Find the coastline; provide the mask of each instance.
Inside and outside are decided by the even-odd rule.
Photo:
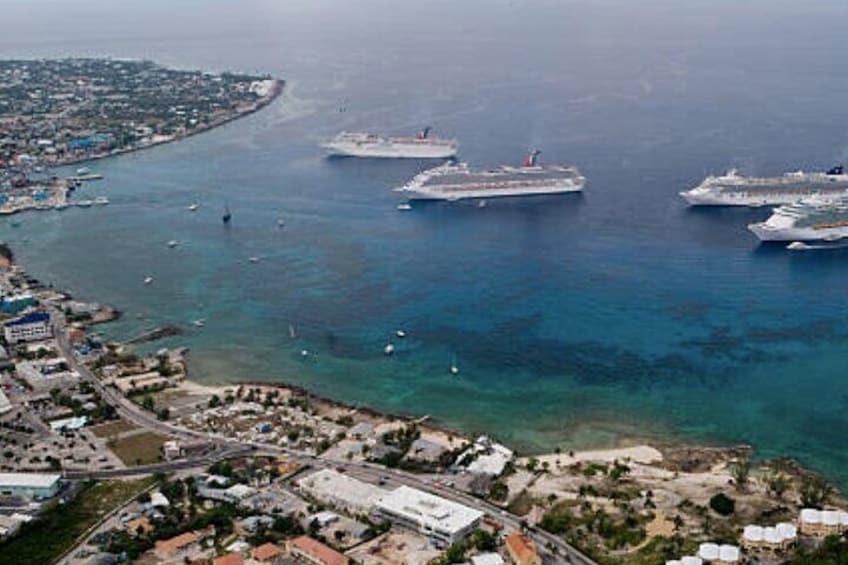
[[[254,106],[237,112],[209,124],[201,125],[187,132],[164,139],[156,140],[144,145],[116,149],[107,153],[88,155],[60,161],[49,166],[53,167],[62,167],[92,162],[145,150],[175,142],[208,132],[232,122],[249,116],[265,108],[275,101],[284,91],[286,83],[285,79],[269,78],[273,83],[271,92],[258,100]]]

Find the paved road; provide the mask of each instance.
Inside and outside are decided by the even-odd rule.
[[[92,384],[104,400],[115,406],[119,414],[127,420],[141,427],[185,440],[204,440],[214,447],[214,451],[208,455],[147,466],[87,473],[83,472],[67,472],[67,478],[108,478],[161,472],[165,473],[210,464],[216,461],[241,455],[256,450],[276,455],[283,455],[314,467],[337,468],[375,484],[386,477],[395,483],[414,487],[482,511],[509,527],[519,530],[523,525],[520,517],[510,514],[500,507],[458,490],[437,485],[411,473],[370,463],[330,459],[267,444],[238,442],[219,436],[178,427],[158,419],[138,406],[116,391],[107,387],[83,364],[78,362],[68,341],[63,312],[54,309],[51,313],[54,323],[57,342],[69,365],[79,373],[81,377]],[[558,561],[580,565],[596,565],[593,561],[559,537],[533,527],[527,533],[541,551],[549,552],[548,548],[553,548]]]

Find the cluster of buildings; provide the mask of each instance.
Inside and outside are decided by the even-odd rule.
[[[841,535],[848,530],[848,512],[837,510],[822,510],[806,508],[800,511],[797,523],[782,522],[772,526],[763,526],[752,524],[745,526],[742,533],[742,547],[725,544],[705,543],[701,544],[697,555],[684,557],[678,560],[667,561],[665,565],[732,565],[743,562],[743,549],[746,556],[765,562],[779,562],[799,541],[802,536],[813,539],[822,539],[831,535]]]
[[[112,154],[166,141],[214,126],[260,107],[275,96],[281,85],[267,77],[167,69],[151,62],[102,59],[63,59],[59,60],[0,60],[0,169],[32,166],[36,163],[48,166]]]

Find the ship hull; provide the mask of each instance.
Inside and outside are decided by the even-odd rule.
[[[757,236],[759,240],[764,242],[811,241],[834,241],[842,239],[848,239],[848,227],[844,227],[818,229],[810,227],[793,227],[769,228],[765,222],[760,224],[752,224],[748,226],[749,230]]]
[[[778,192],[758,194],[754,192],[732,192],[701,191],[693,190],[679,193],[690,206],[745,206],[750,207],[777,206],[796,203],[801,200],[813,196],[836,197],[848,195],[848,190],[843,190],[826,191],[814,190],[804,193],[793,192],[782,193]]]

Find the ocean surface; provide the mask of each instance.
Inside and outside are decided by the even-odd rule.
[[[177,67],[272,73],[289,81],[284,95],[267,110],[185,141],[89,165],[106,179],[86,186],[81,196],[109,196],[111,206],[27,214],[0,220],[0,233],[33,274],[81,297],[114,304],[124,312],[123,320],[101,329],[109,338],[126,338],[164,323],[185,327],[186,334],[163,343],[191,347],[191,376],[202,382],[249,380],[293,382],[338,400],[434,418],[469,432],[487,432],[526,451],[611,444],[625,438],[752,444],[760,457],[791,456],[848,486],[848,307],[848,250],[795,253],[759,244],[744,226],[769,214],[757,209],[690,210],[676,193],[732,166],[752,175],[825,168],[848,158],[848,67],[845,0],[529,1],[471,0],[460,2],[210,0],[129,2],[0,1],[4,22],[0,53],[3,58],[76,55],[148,58]],[[542,149],[542,161],[576,163],[589,180],[584,195],[464,204],[427,204],[401,214],[393,191],[427,163],[325,159],[317,143],[343,129],[409,134],[427,125],[461,141],[461,156],[477,167],[519,162],[529,147]],[[219,220],[226,203],[234,215],[229,229]],[[398,353],[386,358],[382,349],[391,339]],[[454,357],[461,374],[448,374]]]

